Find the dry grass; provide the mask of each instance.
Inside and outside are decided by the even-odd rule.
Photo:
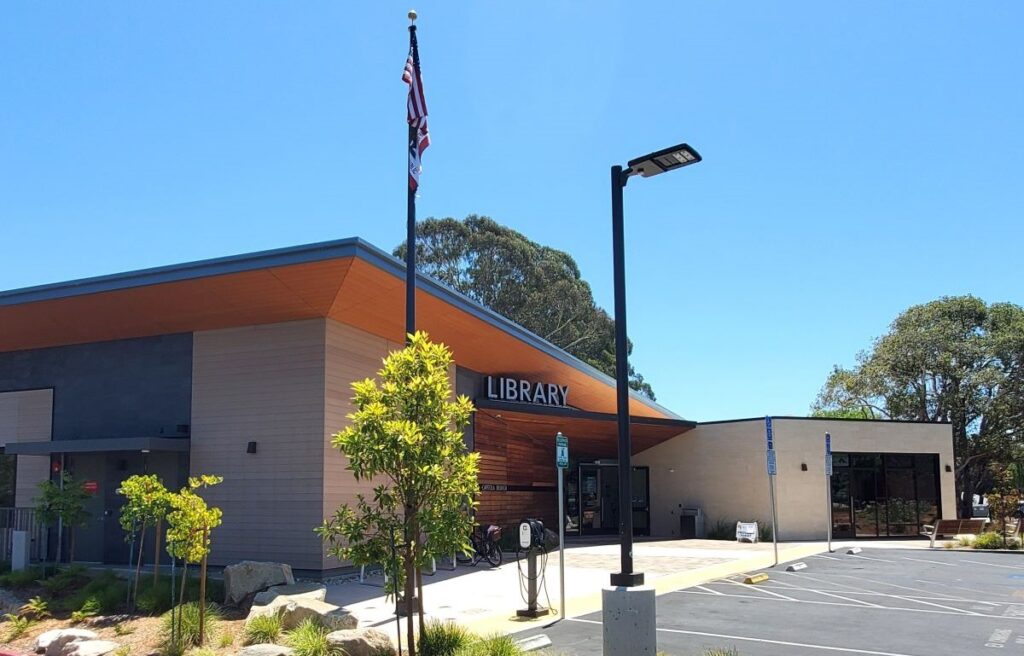
[[[129,620],[133,631],[126,635],[119,635],[115,627],[120,624],[106,621],[101,616],[82,623],[79,627],[96,632],[101,639],[110,640],[128,648],[129,653],[143,655],[157,652],[161,644],[161,617],[140,617]],[[219,624],[214,639],[211,643],[211,651],[219,656],[233,654],[237,649],[231,644],[223,644],[220,639],[222,634],[240,635],[244,624],[244,615],[236,612],[232,614],[226,614]],[[8,644],[0,640],[0,647],[11,647],[22,653],[31,653],[32,644],[36,637],[48,629],[69,628],[71,624],[66,620],[46,619],[35,624],[22,636]],[[0,639],[3,635],[3,625],[0,623]]]

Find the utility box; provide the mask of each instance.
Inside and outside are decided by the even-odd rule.
[[[12,571],[23,571],[29,568],[29,532],[21,530],[16,530],[12,532],[11,554],[11,567]]]
[[[680,539],[702,539],[706,537],[704,512],[699,508],[683,508],[680,512]]]

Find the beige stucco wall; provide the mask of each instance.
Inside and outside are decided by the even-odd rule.
[[[768,520],[771,516],[765,458],[764,420],[756,420],[706,424],[635,456],[635,464],[651,466],[652,533],[662,536],[678,535],[679,525],[678,512],[681,507],[703,507],[709,527],[717,520]],[[780,540],[825,539],[826,515],[823,433],[831,432],[834,452],[933,453],[939,456],[939,482],[943,517],[956,518],[954,473],[946,471],[946,465],[953,465],[952,436],[950,425],[817,419],[777,419],[773,421],[778,463],[777,490]],[[801,463],[808,464],[808,471],[801,471]]]
[[[192,474],[208,473],[224,476],[224,482],[203,495],[224,512],[223,524],[213,536],[212,564],[221,565],[253,558],[286,562],[298,569],[322,569],[321,542],[312,529],[322,521],[324,474],[324,416],[325,326],[322,319],[194,333],[192,417],[190,467]],[[257,441],[257,454],[246,454],[247,442]]]
[[[52,432],[52,411],[53,389],[43,389],[0,393],[0,444],[27,442],[50,441]],[[17,461],[15,492],[15,507],[31,507],[34,503],[39,483],[49,477],[49,456],[18,456]]]

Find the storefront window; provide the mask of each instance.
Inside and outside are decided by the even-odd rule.
[[[934,454],[889,454],[837,453],[833,456],[832,496],[833,504],[833,534],[837,537],[902,537],[918,535],[923,524],[932,524],[940,514],[938,479],[938,457]]]
[[[0,508],[13,508],[15,504],[16,460],[16,456],[3,454],[0,449]]]

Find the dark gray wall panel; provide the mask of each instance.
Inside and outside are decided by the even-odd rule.
[[[188,333],[33,350],[0,353],[0,392],[36,388],[54,388],[53,440],[90,438],[171,435],[177,426],[190,424],[191,411],[192,335]]]

